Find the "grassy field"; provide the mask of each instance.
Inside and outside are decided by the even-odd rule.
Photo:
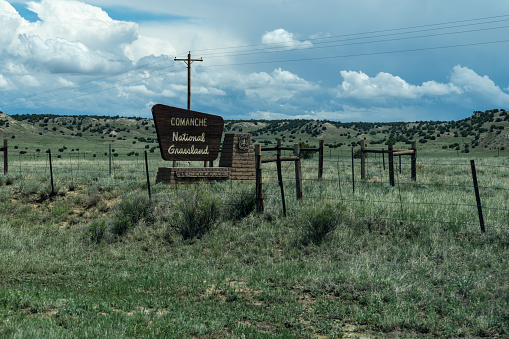
[[[264,165],[265,213],[254,211],[254,185],[230,182],[176,187],[152,184],[152,200],[148,199],[143,162],[117,158],[110,176],[107,160],[74,160],[64,155],[55,166],[56,195],[50,194],[46,159],[12,165],[11,175],[0,177],[0,337],[14,338],[105,337],[195,337],[200,338],[245,337],[345,338],[350,337],[509,337],[509,207],[509,161],[504,156],[476,159],[487,231],[480,233],[468,158],[419,158],[417,183],[411,182],[406,161],[394,188],[387,184],[387,176],[379,157],[368,157],[368,179],[357,183],[353,193],[350,163],[346,155],[344,159],[326,158],[323,182],[316,181],[316,159],[304,161],[304,200],[296,202],[291,165],[284,168],[289,216],[282,217],[279,190],[272,165]],[[151,161],[151,174],[159,164]]]

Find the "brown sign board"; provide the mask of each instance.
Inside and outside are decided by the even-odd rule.
[[[152,111],[162,158],[168,161],[212,161],[216,159],[218,155],[223,131],[224,123],[222,117],[218,116],[180,108],[158,104],[153,106]]]

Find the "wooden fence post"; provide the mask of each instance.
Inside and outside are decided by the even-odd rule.
[[[366,179],[366,173],[365,160],[366,162],[365,155],[365,140],[361,140],[361,145],[360,143],[361,149],[361,178],[362,180]]]
[[[416,151],[417,153],[416,141],[413,141],[412,144],[412,148],[413,152],[411,156],[411,179],[412,181],[416,181],[416,162],[417,156]]]
[[[262,181],[262,168],[261,149],[261,145],[256,143],[255,148],[255,155],[256,177],[256,199],[257,211],[259,212],[263,212],[264,210],[263,198]]]
[[[318,176],[318,180],[321,180],[323,175],[323,169],[324,153],[323,155],[324,149],[324,140],[319,140],[319,163]]]
[[[112,173],[112,157],[111,150],[112,152],[111,143],[109,146],[109,173],[110,177]]]
[[[352,168],[351,166],[352,174],[352,188],[354,194],[355,192],[355,184],[354,167],[354,149],[352,146],[351,153],[351,162]]]
[[[4,145],[3,149],[4,155],[4,175],[7,175],[8,173],[8,140],[6,139],[4,139]]]
[[[53,172],[52,163],[51,151],[52,150],[48,149],[49,160],[50,170],[51,189],[51,196],[54,196],[55,193],[54,188]]]
[[[478,213],[481,231],[484,233],[485,232],[485,228],[483,216],[482,208],[479,191],[476,173],[475,162],[474,160],[471,160],[471,168],[474,187],[475,194],[476,198]]]
[[[296,189],[297,200],[302,200],[303,196],[302,191],[302,175],[300,157],[300,146],[297,142],[295,145],[294,143],[294,156],[298,156],[298,160],[295,161],[295,171]]]
[[[278,179],[281,192],[282,205],[283,209],[283,216],[286,217],[286,206],[284,190],[283,183],[282,175],[281,156],[281,148],[280,150],[281,144],[281,139],[277,139],[277,167]]]
[[[393,146],[392,142],[389,142],[388,144],[389,164],[389,177],[390,185],[394,187],[395,186],[394,173],[394,163]]]

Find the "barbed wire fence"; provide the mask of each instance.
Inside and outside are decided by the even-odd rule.
[[[295,193],[296,189],[295,174],[291,163],[283,163],[283,184],[286,190],[286,205],[295,211],[306,205],[322,205],[326,203],[340,203],[347,206],[353,217],[368,224],[374,219],[398,224],[411,223],[436,223],[448,227],[462,229],[467,228],[509,230],[509,209],[506,202],[509,197],[509,160],[501,158],[475,159],[479,200],[476,199],[475,184],[473,180],[472,162],[465,158],[444,159],[428,158],[419,159],[417,166],[417,181],[411,181],[411,159],[402,157],[396,160],[394,165],[396,178],[394,188],[390,183],[387,158],[384,165],[383,154],[374,154],[366,158],[366,179],[360,180],[361,159],[341,157],[334,159],[330,156],[324,159],[323,178],[318,178],[316,160],[302,161],[302,178],[303,201],[299,202]],[[263,164],[263,197],[266,209],[271,212],[278,212],[282,205],[278,178],[274,164]]]
[[[346,150],[334,157],[326,153],[323,160],[323,176],[319,180],[317,158],[301,161],[302,177],[302,200],[297,199],[294,162],[283,162],[281,166],[282,182],[286,191],[285,198],[289,213],[295,213],[303,206],[319,206],[327,203],[345,205],[352,217],[368,224],[375,220],[399,224],[410,223],[436,223],[449,227],[479,229],[480,223],[474,184],[472,177],[471,162],[465,158],[420,158],[417,164],[417,182],[410,179],[411,159],[402,157],[395,162],[395,187],[389,184],[388,165],[382,154],[373,154],[366,158],[366,179],[360,180],[360,159],[347,157],[350,152]],[[144,157],[146,150],[142,148],[138,149],[117,147],[111,151],[106,147],[95,152],[84,152],[73,150],[53,151],[50,164],[50,153],[45,151],[16,153],[11,150],[9,161],[9,173],[3,176],[0,183],[8,185],[16,181],[21,194],[39,194],[42,186],[49,192],[52,171],[55,185],[69,191],[85,189],[101,179],[111,181],[111,186],[120,181],[127,181],[129,186],[147,190],[150,183],[155,183],[155,175],[158,167],[168,167],[169,163],[162,160],[158,152],[147,152],[147,162]],[[509,196],[509,158],[482,158],[475,160],[480,201],[486,229],[509,230],[509,208],[507,204]],[[282,200],[276,163],[263,164],[263,186],[265,210],[270,213],[282,213]],[[204,166],[198,162],[182,162],[182,166]],[[230,190],[225,194],[235,194],[232,186],[227,184],[220,187]],[[147,182],[147,167],[150,180]]]

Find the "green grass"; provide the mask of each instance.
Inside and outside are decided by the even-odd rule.
[[[404,162],[395,189],[387,185],[387,174],[376,157],[368,157],[368,180],[362,183],[356,177],[356,192],[352,193],[350,161],[325,161],[324,181],[316,182],[316,159],[303,162],[304,176],[304,201],[296,201],[292,166],[283,166],[289,217],[282,217],[279,187],[274,181],[275,164],[264,164],[265,213],[252,212],[253,185],[230,182],[176,187],[153,185],[152,200],[148,201],[143,163],[120,161],[115,163],[115,173],[110,176],[107,162],[80,162],[80,172],[69,173],[67,160],[56,166],[58,194],[52,197],[43,195],[49,184],[44,162],[24,163],[21,173],[11,175],[0,187],[0,337],[271,337],[337,337],[362,333],[380,337],[395,332],[422,337],[507,337],[509,333],[509,256],[507,199],[509,184],[509,164],[506,158],[476,159],[487,228],[485,235],[479,231],[468,158],[419,160],[417,184],[410,182],[408,162]],[[189,226],[205,225],[195,233],[180,232],[185,223]],[[159,165],[151,162],[151,174]]]

